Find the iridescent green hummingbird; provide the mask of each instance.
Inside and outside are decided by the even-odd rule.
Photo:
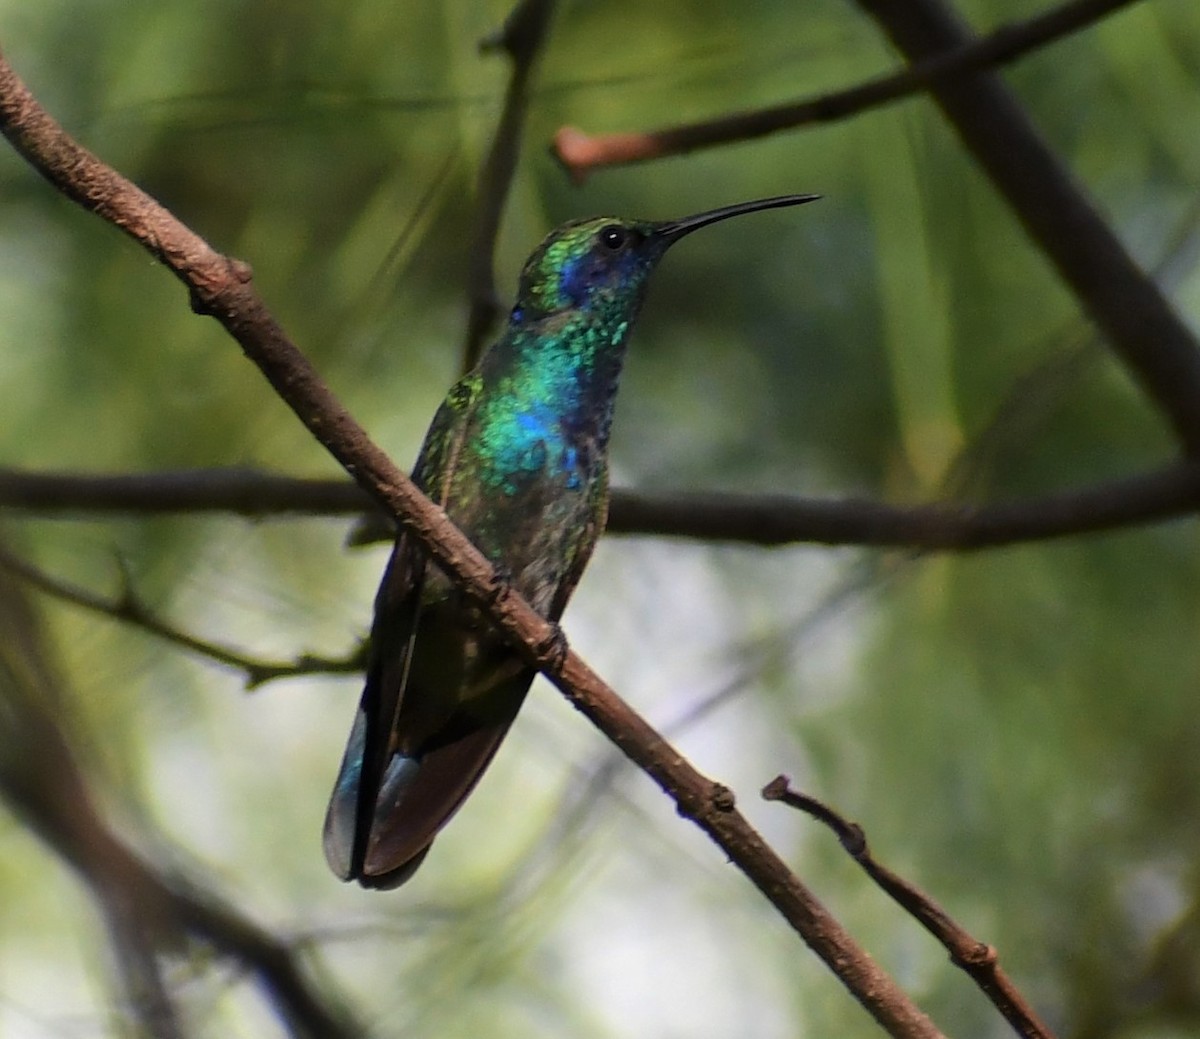
[[[607,444],[626,344],[652,272],[669,247],[698,228],[741,214],[813,201],[816,195],[790,195],[736,204],[675,221],[653,222],[606,217],[570,222],[549,234],[526,263],[505,332],[451,390],[433,420],[414,469],[413,480],[474,543],[518,593],[548,620],[558,621],[605,524],[608,498]],[[493,628],[478,608],[465,601],[412,537],[400,533],[376,598],[366,682],[327,813],[324,831],[325,858],[337,876],[374,888],[392,888],[407,880],[485,771],[523,702],[535,673]]]

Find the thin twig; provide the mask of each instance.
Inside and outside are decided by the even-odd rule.
[[[0,128],[24,157],[66,195],[109,220],[163,260],[189,289],[195,309],[218,319],[322,445],[413,535],[453,582],[474,599],[532,667],[536,667],[673,799],[680,814],[696,822],[764,895],[877,1022],[894,1036],[935,1038],[941,1034],[892,979],[870,958],[736,809],[732,793],[701,774],[642,719],[567,645],[556,625],[547,622],[497,576],[489,562],[369,439],[283,332],[251,286],[247,265],[220,255],[170,213],[69,138],[39,105],[8,64],[0,60]]]
[[[1122,0],[1075,0],[1034,20],[1033,30],[1010,25],[999,43],[974,36],[940,0],[858,0],[920,71],[918,87],[929,89],[985,171],[1152,400],[1156,401],[1188,454],[1200,453],[1200,352],[1196,340],[1151,279],[1142,272],[1035,129],[1011,93],[995,74],[981,72],[1005,56],[1026,52],[1021,38],[1038,46],[1122,7]],[[823,118],[830,100],[821,98],[761,113],[739,114],[699,128],[679,127],[650,135],[622,135],[607,140],[606,153],[622,161],[654,157],[707,143],[747,137]],[[597,165],[594,144],[567,129],[556,140],[560,156],[571,171]],[[862,101],[862,90],[871,100],[880,83],[853,90],[850,108]],[[881,96],[889,101],[892,88],[885,81]]]
[[[354,1022],[342,1000],[329,1001],[314,988],[301,968],[294,949],[229,905],[194,885],[177,883],[168,888],[172,910],[187,930],[220,952],[237,959],[252,972],[296,1035],[321,1039],[365,1039],[370,1034]]]
[[[933,84],[980,69],[1005,65],[1085,28],[1109,14],[1139,0],[1072,0],[1026,20],[1007,24],[985,36],[917,62],[910,67],[837,92],[823,94],[780,105],[652,131],[590,136],[575,128],[563,128],[555,135],[552,152],[578,184],[596,169],[654,159],[750,139],[798,127],[837,120],[925,91]]]
[[[275,516],[353,516],[378,508],[366,492],[345,478],[319,479],[286,476],[249,468],[218,468],[162,471],[142,474],[104,474],[77,472],[41,473],[0,467],[0,508],[31,511],[44,514],[92,515],[106,513],[160,514],[220,512],[258,519]]]
[[[505,51],[511,59],[512,70],[501,114],[487,158],[481,172],[474,224],[468,258],[468,316],[463,371],[474,367],[501,310],[494,274],[494,254],[502,213],[515,173],[524,123],[529,101],[529,84],[556,6],[556,0],[519,0],[497,33],[482,42],[481,49]]]
[[[0,797],[87,883],[113,934],[133,1011],[155,1039],[180,1034],[177,1016],[159,976],[158,956],[179,952],[189,937],[203,940],[211,949],[248,967],[297,1039],[348,1039],[365,1035],[362,1029],[338,1002],[329,1003],[307,980],[290,949],[199,885],[157,870],[112,829],[96,805],[65,726],[72,713],[62,708],[62,685],[52,667],[41,626],[30,602],[10,574],[0,571],[0,766]]]
[[[1053,1039],[1053,1033],[1039,1018],[1000,966],[996,949],[972,937],[927,894],[877,861],[870,852],[864,831],[859,824],[847,820],[832,808],[815,798],[792,789],[787,776],[779,775],[762,789],[762,795],[765,800],[778,801],[808,814],[832,829],[846,851],[885,892],[911,915],[947,949],[953,963],[968,973],[1019,1034],[1026,1039]]]
[[[106,923],[119,977],[117,1007],[128,1010],[139,1035],[147,1039],[185,1039],[181,1016],[164,981],[162,967],[151,937],[146,933],[141,909],[135,892],[115,889],[105,890],[101,883],[95,881],[91,886]]]
[[[121,568],[121,592],[115,596],[102,596],[83,587],[52,576],[6,549],[0,548],[0,568],[57,599],[128,624],[200,656],[244,672],[246,688],[253,689],[273,680],[313,674],[347,674],[362,671],[365,653],[362,646],[349,656],[342,658],[325,658],[305,653],[290,661],[267,661],[193,635],[160,618],[138,595],[127,572]]]
[[[1014,95],[995,73],[979,72],[966,77],[939,80],[930,87],[933,98],[1038,247],[1043,251],[1121,360],[1163,414],[1188,454],[1200,454],[1200,344],[1153,281],[1138,267],[1079,184],[1040,135]],[[976,38],[951,7],[939,0],[858,0],[859,6],[874,18],[909,61],[917,62],[974,43]]]

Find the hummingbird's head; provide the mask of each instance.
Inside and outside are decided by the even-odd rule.
[[[566,223],[550,233],[530,257],[522,271],[513,319],[518,322],[573,310],[603,310],[619,318],[631,317],[641,302],[649,276],[667,249],[692,231],[727,218],[763,209],[795,205],[817,199],[817,195],[791,195],[742,203],[713,210],[679,220],[654,222],[611,217],[597,217]]]
[[[534,318],[571,310],[589,310],[599,304],[634,307],[640,299],[649,275],[670,242],[655,234],[655,225],[648,222],[609,217],[598,217],[568,223],[551,232],[526,262],[519,283],[517,310],[523,318]]]

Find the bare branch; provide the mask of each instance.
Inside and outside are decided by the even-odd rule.
[[[0,467],[0,507],[45,513],[94,514],[107,512],[149,514],[220,512],[255,518],[293,514],[337,516],[357,515],[376,508],[374,501],[357,485],[344,479],[317,479],[283,476],[260,470],[241,468],[177,470],[141,474],[39,473]]]
[[[1163,413],[1189,455],[1200,454],[1200,349],[1193,335],[1152,280],[1136,264],[1085,193],[1041,137],[1013,94],[996,74],[977,74],[933,83],[932,96],[1039,248],[1044,252],[1131,373]],[[908,59],[915,62],[973,43],[976,37],[941,0],[859,0],[859,5],[874,18]]]
[[[788,777],[780,775],[763,788],[762,795],[765,800],[779,801],[808,814],[833,830],[845,850],[886,893],[911,915],[949,951],[953,962],[971,976],[1023,1039],[1053,1039],[1053,1033],[1038,1017],[999,965],[996,949],[974,938],[954,920],[927,894],[874,859],[861,826],[847,820],[832,808],[815,798],[790,788]]]
[[[1124,5],[1118,0],[1075,0],[1022,26],[1011,26],[990,37],[976,38],[940,0],[860,0],[860,6],[877,20],[912,64],[913,84],[899,83],[894,76],[839,94],[754,113],[744,113],[706,124],[678,127],[651,134],[626,134],[592,141],[572,130],[560,131],[555,143],[560,159],[576,177],[597,164],[640,160],[837,117],[920,88],[929,89],[967,146],[1137,380],[1163,412],[1188,454],[1200,453],[1200,350],[1194,337],[1150,278],[1140,270],[1086,196],[1042,139],[1009,90],[996,75],[979,71],[1074,31]]]
[[[92,886],[107,924],[120,981],[117,1006],[126,1010],[136,1023],[137,1033],[147,1039],[183,1039],[185,1033],[181,1026],[180,1015],[166,986],[155,947],[147,934],[138,904],[128,893],[115,890],[103,890],[99,884]]]
[[[82,587],[51,576],[6,549],[0,548],[0,568],[55,598],[133,626],[193,653],[244,672],[246,687],[252,689],[273,680],[312,674],[337,674],[358,672],[363,668],[364,646],[360,647],[346,658],[324,658],[306,653],[291,661],[267,661],[192,635],[158,617],[139,597],[127,573],[122,569],[122,591],[114,597],[101,596]]]
[[[929,89],[933,84],[980,69],[1005,65],[1083,29],[1115,11],[1139,0],[1071,0],[1030,19],[1005,25],[987,35],[914,63],[909,68],[872,79],[853,87],[771,107],[652,131],[590,136],[577,129],[565,127],[556,134],[551,150],[576,183],[581,183],[594,169],[639,162],[755,138],[788,129],[843,119]]]
[[[494,252],[503,210],[515,172],[529,98],[529,82],[556,6],[556,0],[519,0],[499,31],[481,43],[481,50],[505,50],[512,62],[512,71],[501,114],[487,159],[481,173],[474,225],[468,257],[468,292],[469,308],[463,369],[468,370],[475,365],[501,309],[494,278]]]
[[[193,885],[177,885],[170,889],[172,909],[189,932],[209,943],[214,949],[241,962],[253,973],[296,1036],[314,1039],[367,1039],[370,1033],[354,1021],[340,999],[331,1004],[312,985],[298,963],[295,950],[230,906]]]
[[[318,440],[386,510],[397,518],[455,583],[475,599],[528,662],[544,672],[561,692],[673,798],[679,812],[699,825],[775,907],[877,1022],[895,1036],[934,1038],[941,1034],[893,980],[873,962],[737,810],[731,792],[698,773],[573,652],[563,650],[557,630],[498,578],[486,559],[373,443],[323,383],[316,371],[285,335],[252,288],[247,265],[222,257],[162,208],[74,142],[42,110],[8,64],[0,61],[0,127],[31,164],[72,198],[104,216],[166,262],[189,289],[196,310],[216,316]]]
[[[612,528],[615,532],[668,534],[674,536],[775,546],[800,541],[831,545],[861,545],[948,551],[969,551],[1120,528],[1192,514],[1200,508],[1200,464],[1178,465],[1077,490],[1063,491],[1035,498],[975,506],[943,503],[903,508],[868,500],[818,500],[784,496],[717,494],[627,494],[614,499]]]
[[[1200,511],[1200,463],[1180,463],[1157,470],[1031,498],[969,505],[947,502],[905,507],[864,499],[817,499],[794,495],[613,490],[607,534],[676,537],[767,546],[805,543],[924,549],[928,551],[971,551],[1162,522]],[[362,488],[345,481],[300,479],[241,469],[213,469],[131,475],[49,474],[0,470],[0,507],[55,514],[227,512],[256,517],[293,514],[358,515],[374,506]],[[376,540],[392,536],[390,521],[370,532]]]
[[[234,958],[252,972],[295,1036],[310,1039],[350,1039],[365,1034],[343,1009],[330,1007],[303,974],[291,952],[270,935],[194,883],[158,872],[111,829],[95,804],[64,725],[70,713],[61,709],[62,689],[50,663],[37,616],[16,582],[5,572],[0,575],[0,796],[89,886],[112,931],[131,1004],[140,1022],[155,1039],[180,1035],[175,1014],[160,979],[157,956],[177,951],[189,937],[200,938],[220,954]]]

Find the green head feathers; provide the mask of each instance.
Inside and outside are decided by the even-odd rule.
[[[727,218],[763,209],[795,205],[814,200],[816,195],[792,195],[742,203],[713,210],[679,220],[656,222],[608,217],[598,217],[568,223],[553,231],[537,248],[522,270],[514,316],[516,323],[569,310],[590,310],[598,306],[609,311],[625,309],[635,313],[649,276],[667,249],[692,231]]]
[[[655,225],[648,222],[599,217],[572,222],[556,229],[538,247],[524,266],[520,280],[517,306],[525,318],[535,318],[573,309],[590,309],[598,302],[634,303],[641,294],[649,274],[669,243],[654,235]]]

